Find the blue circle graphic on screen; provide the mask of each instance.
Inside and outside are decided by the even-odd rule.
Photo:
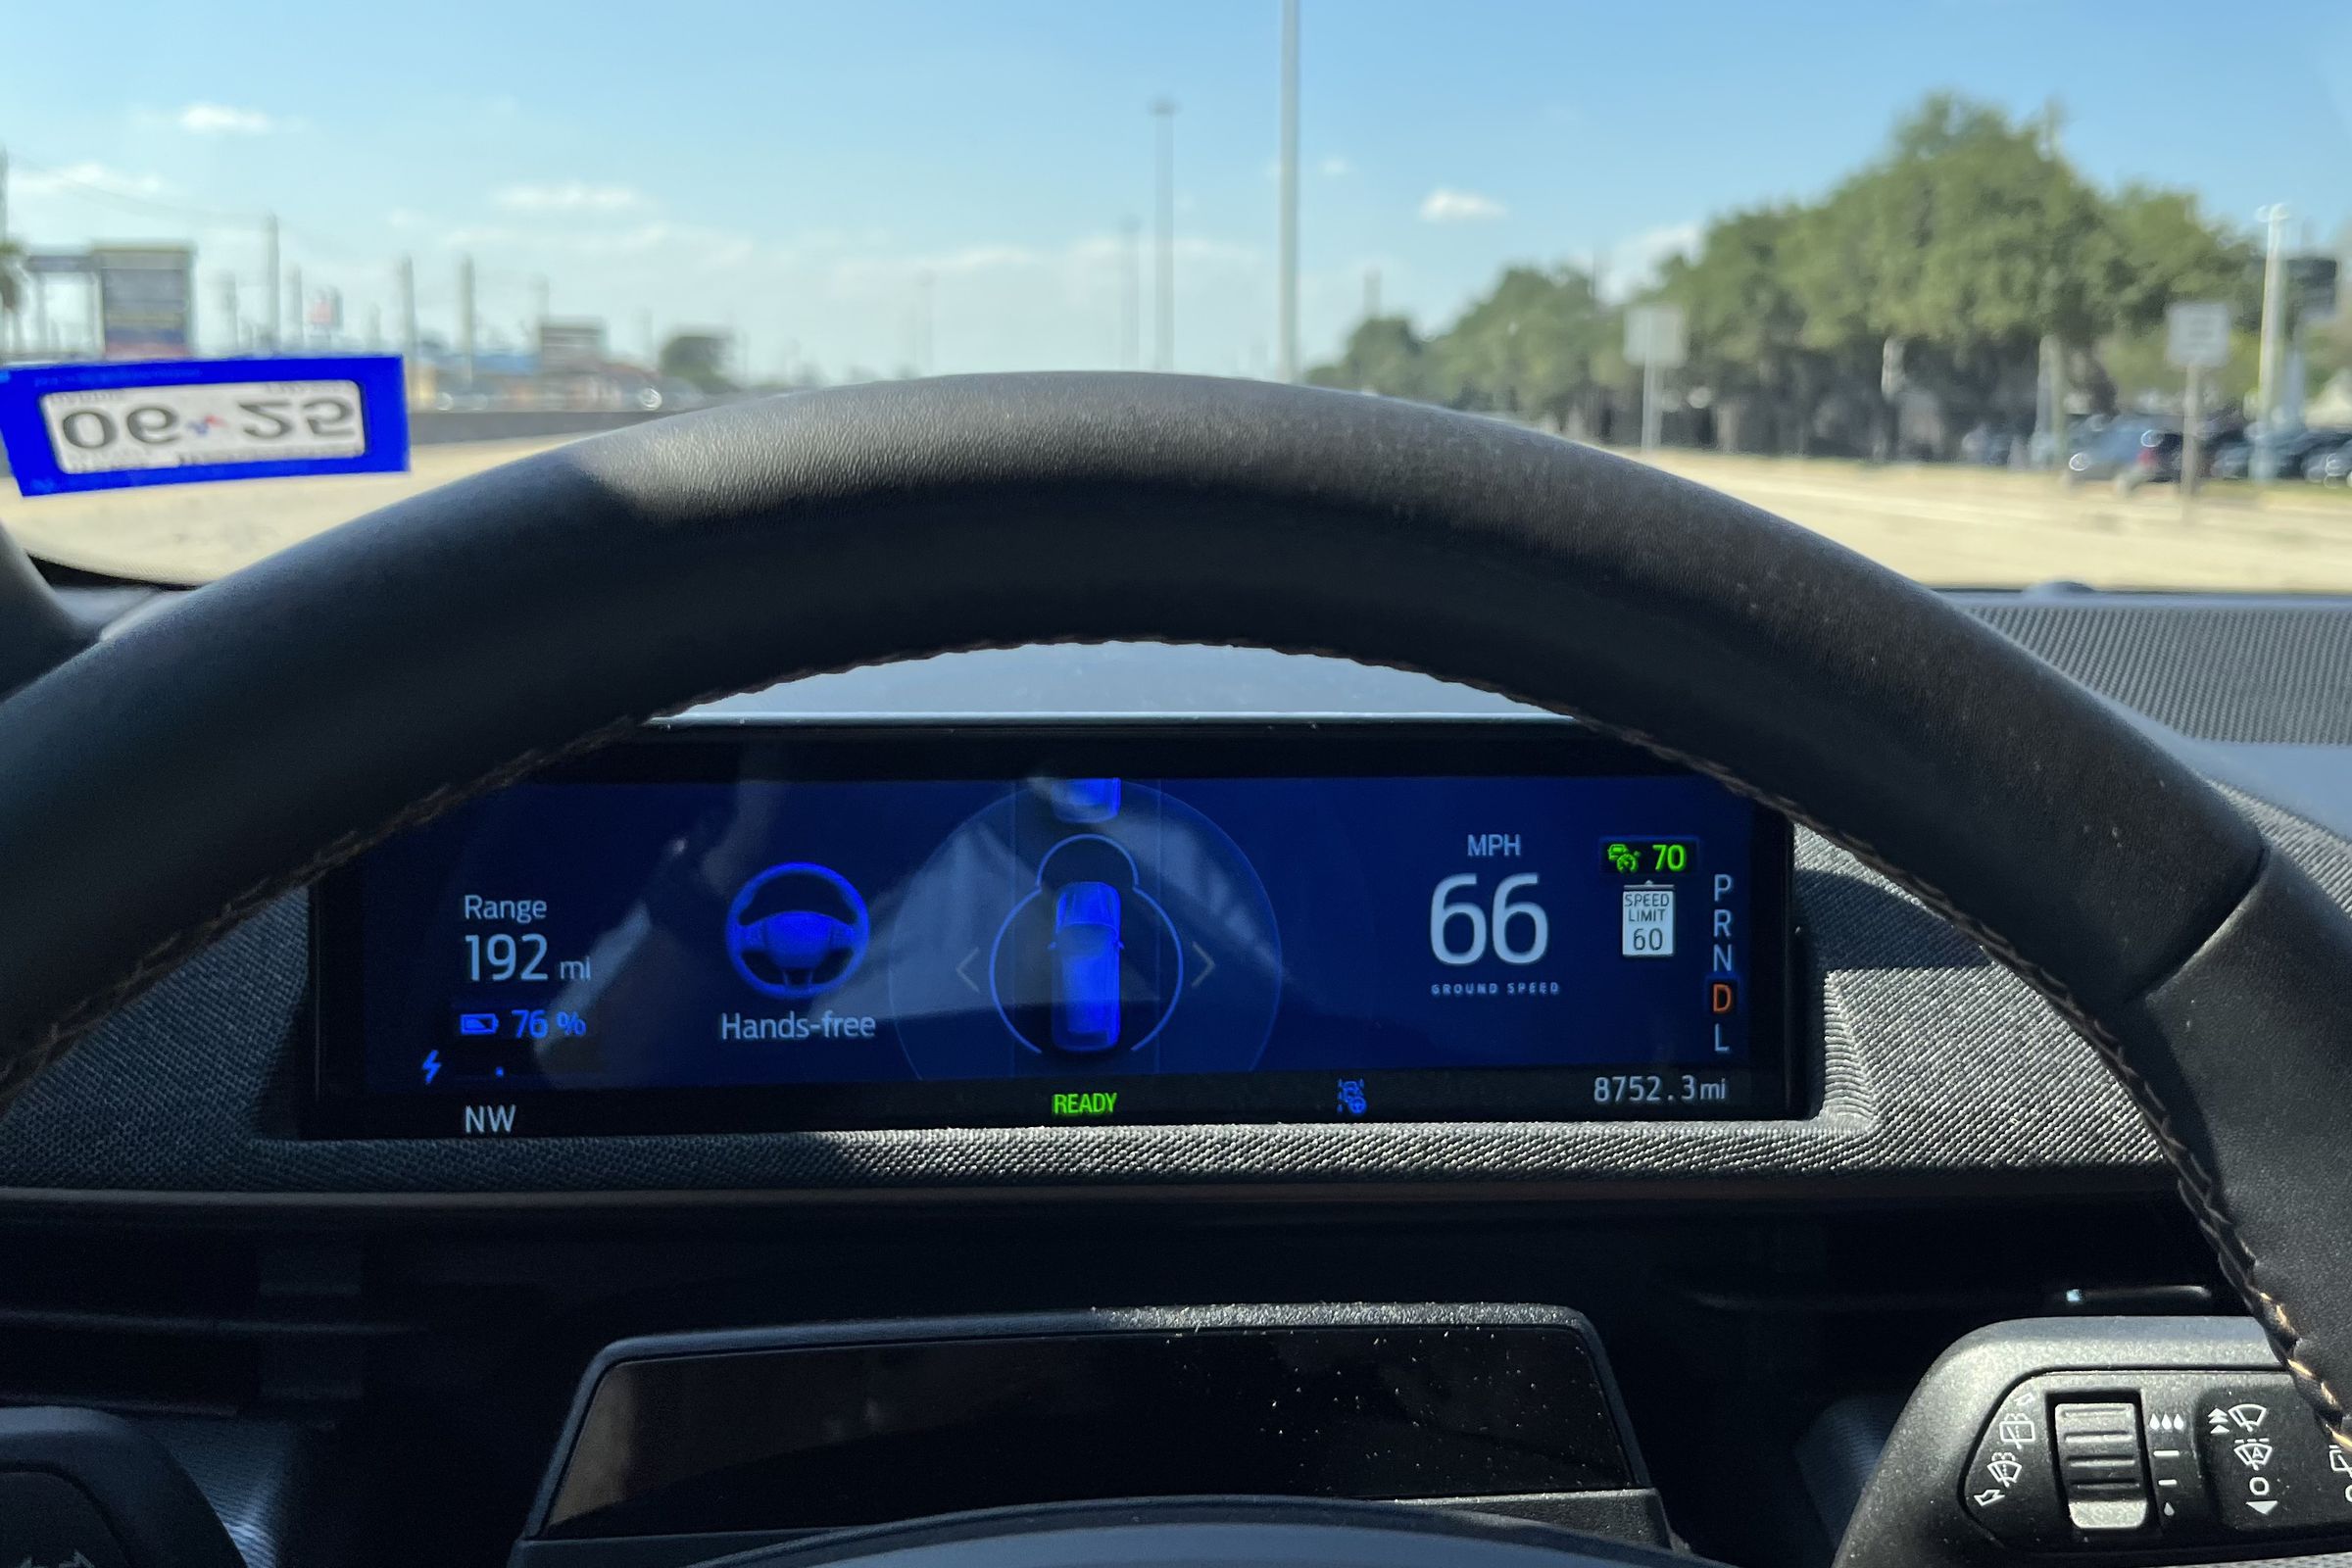
[[[1006,1029],[1032,1053],[1090,1056],[1118,1049],[1141,1050],[1158,1038],[1186,990],[1183,941],[1162,906],[1143,890],[1143,878],[1131,851],[1107,838],[1088,833],[1059,841],[1039,860],[1034,889],[1009,911],[990,947],[990,999]],[[1062,858],[1091,862],[1091,871],[1070,872],[1055,865]],[[1127,967],[1135,959],[1142,972],[1130,978]],[[1165,976],[1163,985],[1151,984],[1152,976]]]
[[[784,1000],[805,1000],[834,989],[856,972],[867,951],[870,933],[866,904],[853,885],[833,869],[811,862],[788,862],[771,866],[750,879],[734,898],[727,915],[726,940],[729,958],[738,974],[757,991]]]

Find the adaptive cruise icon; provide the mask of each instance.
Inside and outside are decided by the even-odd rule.
[[[788,862],[767,868],[745,884],[730,906],[726,929],[728,956],[738,974],[758,991],[780,998],[800,1001],[829,991],[847,979],[863,959],[870,934],[865,901],[838,872],[811,862]]]

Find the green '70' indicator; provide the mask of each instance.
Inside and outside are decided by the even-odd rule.
[[[1601,846],[1601,868],[1604,873],[1630,877],[1685,874],[1697,869],[1700,862],[1698,839],[1645,838],[1605,839]]]

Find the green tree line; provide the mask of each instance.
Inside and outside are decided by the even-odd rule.
[[[1765,205],[1719,216],[1706,226],[1694,255],[1672,257],[1641,299],[1678,304],[1686,314],[1689,361],[1675,375],[1681,435],[1736,450],[1949,453],[1963,431],[1981,424],[2021,432],[2032,424],[2045,340],[2063,355],[2070,387],[2094,407],[2111,409],[2154,387],[2179,387],[2161,353],[2165,308],[2176,300],[2224,298],[2249,330],[2259,310],[2259,262],[2251,243],[2205,217],[2190,194],[2137,185],[2101,191],[2054,150],[2054,118],[2014,120],[1997,107],[1937,93],[1899,120],[1882,153],[1811,204]],[[1310,381],[1510,416],[1597,439],[1629,439],[1638,417],[1639,372],[1624,361],[1622,310],[1599,299],[1591,274],[1573,266],[1509,268],[1493,290],[1440,334],[1424,337],[1398,316],[1361,321],[1338,360],[1310,370]],[[2218,397],[2242,396],[2251,373],[2251,348],[2219,379]]]

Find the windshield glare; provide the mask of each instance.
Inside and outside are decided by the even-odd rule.
[[[0,366],[268,363],[233,387],[322,386],[305,362],[392,355],[411,443],[394,471],[345,471],[355,427],[228,429],[255,391],[155,405],[94,404],[63,440],[90,465],[187,466],[182,440],[318,460],[316,472],[54,492],[0,477],[0,522],[46,562],[106,576],[198,583],[403,495],[586,434],[793,388],[995,369],[1115,368],[1287,380],[1446,407],[1606,447],[1741,496],[1934,585],[2300,592],[2352,591],[2352,310],[2339,303],[2339,260],[2352,241],[2352,13],[2314,0],[2221,14],[2208,7],[1649,7],[1337,0],[1044,3],[409,4],[232,27],[201,9],[125,0],[101,24],[72,7],[18,7],[0,55]]]

